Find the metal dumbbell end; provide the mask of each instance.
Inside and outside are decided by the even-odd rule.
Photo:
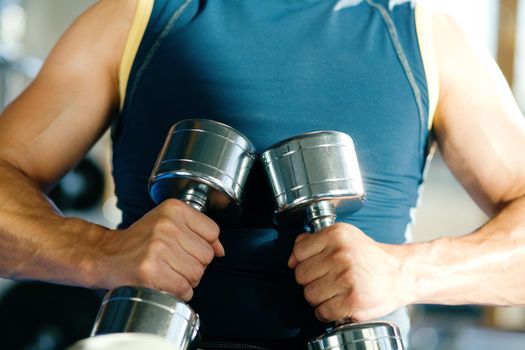
[[[215,121],[200,119],[193,119],[180,121],[170,129],[167,139],[159,156],[149,181],[149,190],[151,198],[158,204],[169,198],[177,198],[186,202],[197,210],[211,212],[217,212],[221,215],[239,214],[242,190],[252,165],[256,158],[256,152],[254,147],[246,137],[234,129],[226,125]]]
[[[112,334],[89,338],[79,341],[67,348],[66,350],[146,350],[180,350],[181,348],[173,344],[158,336],[148,334],[132,333],[123,333],[121,334]]]
[[[340,349],[349,350],[404,350],[402,339],[398,327],[392,323],[382,321],[380,322],[375,322],[348,324],[337,327],[318,337],[308,343],[307,350],[336,350]]]
[[[365,194],[353,141],[347,134],[334,131],[321,131],[305,134],[285,140],[273,146],[261,155],[262,161],[273,192],[276,208],[274,215],[276,223],[282,225],[290,224],[295,225],[306,224],[312,233],[334,224],[337,215],[350,215],[363,207],[365,200]],[[345,324],[336,327],[308,343],[308,350],[330,349],[335,350],[402,350],[403,346],[397,325],[386,322],[374,322],[358,324]]]
[[[139,287],[120,287],[108,292],[103,301],[92,332],[92,336],[119,333],[140,333],[156,335],[160,336],[179,349],[195,349],[199,340],[200,319],[196,313],[185,303],[172,295],[165,292]]]
[[[359,167],[352,139],[345,133],[334,131],[319,131],[305,134],[285,140],[273,146],[261,155],[262,161],[273,192],[276,208],[274,217],[277,224],[284,225],[294,225],[305,223],[309,226],[311,231],[315,232],[334,223],[337,213],[344,215],[349,215],[361,209],[365,201],[365,196]]]
[[[231,127],[211,120],[196,119],[181,121],[172,127],[157,160],[149,181],[149,193],[154,202],[158,204],[169,198],[175,198],[183,201],[200,211],[222,213],[229,216],[239,214],[242,190],[256,155],[255,148],[247,138]],[[199,317],[186,303],[167,293],[146,288],[124,287],[108,292],[97,317],[92,336],[105,334],[129,332],[155,334],[165,338],[182,350],[195,349],[199,339]]]

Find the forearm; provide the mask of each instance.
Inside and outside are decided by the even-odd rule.
[[[35,279],[58,283],[67,284],[89,286],[93,284],[95,250],[98,242],[107,230],[99,226],[77,219],[64,218],[37,186],[20,171],[6,162],[0,161],[0,277],[21,280],[30,280]]]
[[[463,237],[443,238],[430,242],[400,246],[397,252],[401,258],[401,271],[405,282],[406,292],[410,294],[411,303],[429,303],[453,305],[464,304],[519,305],[525,304],[525,290],[523,283],[525,276],[525,196],[508,204],[499,214],[478,230]]]

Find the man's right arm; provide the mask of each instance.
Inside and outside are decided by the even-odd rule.
[[[137,2],[129,0],[103,0],[96,4],[75,21],[53,50],[39,75],[27,90],[7,108],[0,118],[0,276],[20,280],[41,280],[58,283],[103,288],[110,288],[125,284],[140,285],[167,290],[185,299],[191,298],[191,287],[197,284],[205,267],[215,255],[222,255],[223,251],[218,239],[218,229],[213,222],[202,214],[175,200],[164,203],[127,230],[113,231],[78,219],[62,217],[43,192],[74,166],[108,127],[119,106],[118,73],[122,54]]]

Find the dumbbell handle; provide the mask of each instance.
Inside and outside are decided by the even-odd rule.
[[[206,204],[208,197],[208,193],[210,192],[210,188],[207,185],[199,183],[192,183],[186,187],[180,194],[178,199],[184,202],[200,212],[204,212],[206,208]]]
[[[320,201],[309,205],[306,209],[306,222],[309,227],[311,232],[317,232],[321,230],[334,224],[336,217],[336,213],[335,209],[333,205],[330,201]]]

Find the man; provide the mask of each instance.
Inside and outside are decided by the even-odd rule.
[[[191,303],[201,315],[206,326],[204,347],[220,348],[239,341],[264,348],[300,348],[306,340],[323,331],[324,323],[345,318],[363,321],[389,316],[405,326],[404,306],[416,303],[518,305],[525,303],[525,290],[521,284],[525,259],[525,158],[520,155],[525,145],[525,122],[499,70],[487,56],[473,48],[458,27],[445,16],[429,13],[406,2],[313,0],[281,1],[102,0],[81,16],[63,36],[33,84],[5,111],[0,121],[0,276],[21,280],[33,279],[96,288],[136,285],[165,290]],[[271,209],[261,170],[256,167],[248,185],[245,212],[237,223],[217,223],[175,199],[155,207],[148,197],[146,181],[168,129],[177,120],[200,116],[224,122],[245,133],[260,153],[276,141],[308,131],[332,129],[348,132],[355,141],[368,198],[365,209],[314,235],[300,234],[302,228],[277,228],[271,223]],[[448,165],[474,199],[492,218],[483,227],[465,236],[415,244],[405,244],[411,209],[415,206],[429,144],[430,128]],[[113,124],[113,169],[123,222],[118,230],[110,230],[73,218],[63,218],[42,193],[78,162],[109,125]]]

